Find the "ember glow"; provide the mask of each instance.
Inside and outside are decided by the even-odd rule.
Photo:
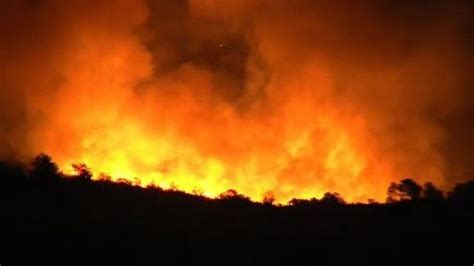
[[[2,1],[0,57],[0,132],[1,156],[27,158],[40,152],[49,153],[65,172],[71,171],[71,163],[84,162],[93,170],[96,179],[103,172],[114,179],[125,178],[145,186],[150,184],[202,194],[213,197],[231,188],[258,201],[270,193],[282,204],[293,198],[321,197],[327,191],[339,192],[347,201],[384,200],[389,182],[410,176],[420,182],[431,181],[443,188],[473,176],[473,32],[472,5],[471,1],[335,1],[200,0],[152,1],[91,1]]]

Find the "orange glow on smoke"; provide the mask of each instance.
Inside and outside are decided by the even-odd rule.
[[[72,163],[85,162],[98,178],[103,172],[115,179],[124,178],[144,185],[153,184],[166,188],[174,187],[187,192],[199,191],[211,198],[231,188],[260,202],[266,195],[274,195],[277,203],[285,203],[293,198],[321,197],[325,192],[339,192],[347,201],[384,200],[389,182],[410,176],[420,183],[429,180],[443,188],[448,165],[442,145],[450,132],[432,116],[448,117],[450,110],[462,110],[466,98],[452,79],[462,66],[457,60],[464,58],[449,47],[459,47],[453,28],[464,23],[459,12],[452,20],[442,21],[420,35],[414,33],[397,14],[392,16],[377,15],[386,6],[377,4],[345,2],[345,9],[328,1],[253,1],[248,0],[134,1],[51,1],[29,7],[28,1],[9,4],[11,17],[2,18],[2,25],[27,25],[4,37],[7,49],[15,49],[0,58],[5,67],[1,85],[11,90],[0,92],[3,99],[17,90],[26,107],[16,113],[26,113],[28,120],[24,122],[25,158],[41,151],[51,155],[63,171],[70,172]],[[412,18],[408,9],[399,11],[423,31],[425,23],[439,20]],[[20,19],[26,12],[29,19]]]
[[[206,95],[206,87],[211,86],[206,78],[206,73],[196,73],[196,69],[185,67],[179,75],[191,79],[188,85],[171,79],[163,82],[173,90],[165,95],[158,94],[156,89],[137,96],[129,95],[128,85],[120,73],[130,73],[127,62],[128,53],[118,50],[110,52],[110,58],[104,57],[92,65],[107,66],[92,72],[79,73],[74,69],[77,84],[84,87],[74,89],[74,95],[60,96],[64,101],[57,112],[58,126],[50,135],[51,142],[44,142],[55,159],[59,161],[62,169],[69,170],[71,164],[78,161],[86,163],[96,174],[105,173],[115,179],[124,178],[133,181],[138,178],[143,186],[154,184],[164,188],[174,187],[187,192],[201,191],[206,196],[213,197],[231,188],[260,201],[268,191],[274,193],[278,202],[286,202],[292,198],[304,198],[319,197],[327,191],[339,191],[349,200],[362,200],[369,196],[382,200],[384,196],[386,184],[369,184],[359,183],[364,177],[367,158],[357,138],[358,130],[363,130],[363,118],[347,119],[331,110],[331,106],[316,106],[318,95],[311,89],[314,85],[324,92],[330,84],[326,74],[318,68],[311,66],[308,70],[307,84],[300,84],[298,95],[275,94],[268,95],[269,104],[278,103],[269,109],[266,102],[242,115],[227,103],[215,102]],[[103,95],[91,95],[87,92],[91,86],[106,87]],[[285,92],[291,89],[292,84],[287,81],[274,81]],[[70,154],[62,153],[72,138],[78,140],[69,150]],[[203,86],[195,94],[191,94],[188,86]],[[79,101],[83,101],[88,104],[74,105]],[[101,112],[88,112],[91,108]],[[377,171],[379,175],[389,174]],[[77,54],[81,59],[86,55]],[[75,118],[65,123],[71,117]]]

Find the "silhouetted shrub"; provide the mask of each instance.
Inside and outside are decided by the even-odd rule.
[[[238,193],[237,191],[233,189],[230,189],[222,193],[218,196],[218,199],[224,200],[241,201],[250,201],[249,197],[246,196]]]
[[[58,180],[60,176],[59,172],[58,167],[47,154],[41,153],[32,159],[28,173],[28,175],[32,180],[39,181],[44,181],[49,182]]]
[[[76,173],[76,177],[82,180],[90,181],[91,180],[93,175],[91,171],[85,163],[79,163],[75,164],[72,164],[72,166],[74,170]]]
[[[271,191],[270,191],[266,193],[265,194],[262,201],[264,205],[273,205],[273,203],[274,203],[276,199],[274,193]]]
[[[334,193],[326,192],[321,200],[322,205],[323,204],[330,205],[340,205],[345,204],[345,200],[343,199],[339,193],[335,192]]]
[[[198,188],[194,188],[191,193],[191,194],[199,196],[204,196],[204,191],[202,189]]]
[[[117,183],[124,184],[132,186],[132,182],[129,180],[125,178],[118,178],[116,181]]]
[[[397,183],[392,182],[389,187],[387,193],[387,202],[392,202],[410,200],[414,200],[420,198],[422,190],[421,186],[411,179],[404,179]]]
[[[177,191],[179,190],[177,186],[174,182],[170,182],[172,183],[170,184],[168,189],[165,190],[169,191]]]
[[[338,193],[327,193],[325,194],[330,194],[326,196],[325,202],[323,202],[324,195],[322,199],[313,198],[309,199],[298,199],[294,198],[287,203],[291,206],[298,207],[318,207],[327,204],[331,205],[330,201],[331,203],[341,204],[345,203],[343,199],[341,198]],[[334,194],[338,195],[337,197],[338,199],[334,201],[333,202],[332,196],[333,198]]]
[[[149,183],[146,187],[146,190],[151,191],[158,192],[162,192],[164,191],[161,187],[157,185],[153,182]]]
[[[141,180],[137,177],[136,176],[133,180],[132,184],[135,186],[141,186]]]
[[[448,193],[448,198],[453,201],[454,201],[459,204],[464,205],[474,206],[474,180],[463,183],[462,183],[455,186],[452,191]]]
[[[288,203],[289,205],[294,206],[300,206],[298,207],[304,206],[308,206],[310,205],[310,201],[305,199],[300,199],[295,198],[291,199]]]
[[[97,180],[104,181],[112,181],[112,177],[109,175],[105,173],[99,173],[98,178],[97,176]]]
[[[444,198],[443,192],[439,189],[434,186],[435,185],[430,182],[428,182],[424,184],[423,191],[423,198],[430,200],[440,200]]]

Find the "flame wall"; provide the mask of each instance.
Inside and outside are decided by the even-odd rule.
[[[431,181],[444,188],[473,176],[474,154],[473,131],[473,1],[384,1],[180,0],[172,1],[12,0],[0,2],[0,134],[1,156],[26,158],[42,151],[50,154],[66,172],[71,163],[81,161],[89,165],[96,174],[103,172],[118,178],[139,178],[143,185],[150,183],[213,196],[231,188],[260,201],[266,193],[273,193],[280,203],[293,198],[320,197],[325,191],[337,191],[350,201],[361,201],[372,198],[383,201],[389,181],[410,177],[420,182]]]

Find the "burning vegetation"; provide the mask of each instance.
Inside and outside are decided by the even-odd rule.
[[[152,185],[215,197],[232,188],[255,201],[265,198],[270,202],[285,203],[294,198],[320,198],[328,191],[337,191],[349,202],[384,201],[391,182],[408,177],[420,184],[430,182],[445,191],[473,176],[473,74],[472,1],[346,1],[342,3],[330,1],[237,0],[77,1],[43,0],[21,1],[0,1],[0,34],[0,158],[25,160],[41,152],[49,153],[58,163],[59,169],[67,174],[82,173],[88,178],[130,182],[144,187]],[[406,197],[395,192],[393,198]],[[70,165],[81,161],[84,165]]]

